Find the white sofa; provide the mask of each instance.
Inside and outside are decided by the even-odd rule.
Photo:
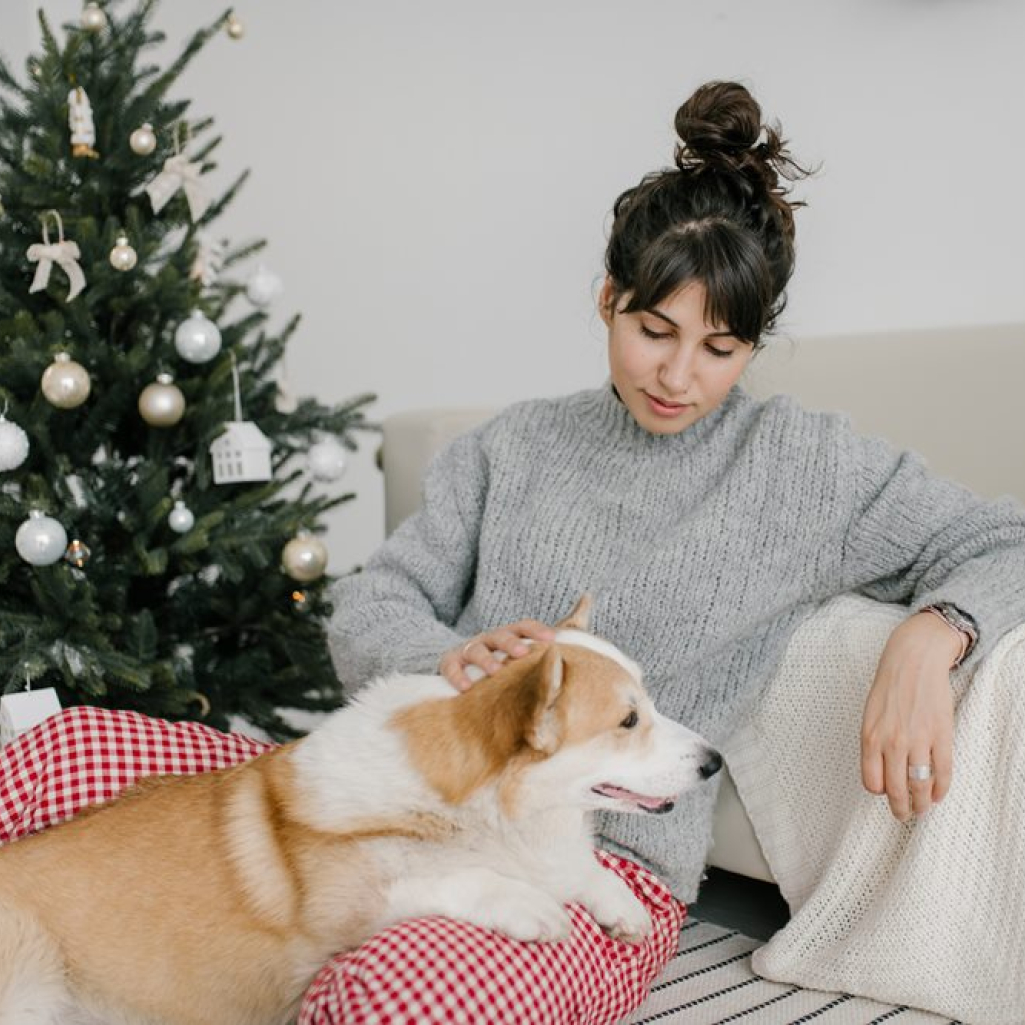
[[[807,408],[846,411],[861,432],[881,436],[924,455],[935,472],[957,480],[989,498],[1007,494],[1025,500],[1025,324],[856,335],[796,341],[776,339],[754,359],[743,384],[751,393],[763,396],[783,392],[795,395]],[[446,408],[411,411],[387,417],[383,425],[382,468],[384,472],[386,527],[389,532],[418,506],[421,477],[429,460],[440,448],[493,413],[493,409]],[[773,879],[731,780],[726,776],[717,808],[710,864],[758,879]]]

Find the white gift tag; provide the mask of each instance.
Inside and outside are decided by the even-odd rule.
[[[23,733],[61,711],[61,706],[55,690],[51,688],[5,694],[0,700],[0,746],[5,745]]]

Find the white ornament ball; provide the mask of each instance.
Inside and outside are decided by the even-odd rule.
[[[56,355],[54,361],[44,372],[41,379],[41,389],[46,399],[56,407],[63,409],[75,408],[86,401],[91,391],[91,383],[87,370],[72,359],[69,354],[63,352]]]
[[[62,558],[68,546],[68,541],[65,529],[58,521],[38,510],[32,510],[29,518],[21,524],[16,533],[15,542],[18,554],[27,562],[35,566],[44,566],[54,564]]]
[[[153,153],[157,144],[156,134],[149,123],[145,123],[131,133],[129,141],[130,147],[135,154],[142,156],[147,156]]]
[[[182,500],[176,500],[174,508],[169,514],[168,521],[170,528],[177,533],[183,534],[191,530],[195,522],[195,516]]]
[[[159,427],[173,426],[179,422],[184,414],[185,404],[184,396],[178,387],[172,383],[174,379],[168,374],[159,374],[155,383],[149,385],[140,393],[138,404],[140,414],[145,421],[152,426]]]
[[[137,262],[137,253],[129,243],[126,235],[122,233],[118,236],[116,243],[109,256],[110,263],[116,269],[123,272],[132,270]]]
[[[8,420],[0,413],[0,472],[12,470],[20,466],[26,459],[29,451],[29,443],[27,434],[20,426]]]
[[[248,280],[246,286],[246,294],[251,303],[259,307],[266,307],[278,297],[283,291],[283,284],[280,278],[261,263],[255,272]]]
[[[285,545],[282,551],[282,565],[287,575],[300,582],[308,582],[318,579],[325,571],[328,560],[327,549],[317,537],[306,533],[300,533]]]
[[[80,25],[84,30],[93,33],[101,32],[107,23],[107,18],[103,10],[94,2],[90,2],[85,7],[82,12],[80,20]]]
[[[199,310],[194,310],[189,317],[178,326],[175,335],[175,346],[179,355],[188,362],[199,364],[208,362],[216,356],[220,350],[222,341],[220,332],[216,325]]]
[[[315,478],[326,481],[336,480],[343,474],[346,467],[346,455],[342,446],[332,438],[325,438],[312,445],[308,452],[308,466],[310,471]]]
[[[243,23],[233,13],[229,15],[226,27],[226,32],[231,39],[236,40],[243,38],[245,32]]]

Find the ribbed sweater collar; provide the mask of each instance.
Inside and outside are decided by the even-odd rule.
[[[686,452],[709,439],[734,409],[745,402],[748,397],[738,387],[734,387],[720,406],[680,433],[662,435],[649,432],[640,425],[617,395],[610,380],[599,388],[578,393],[575,397],[577,411],[604,444],[611,443],[617,447],[637,452],[666,454]]]

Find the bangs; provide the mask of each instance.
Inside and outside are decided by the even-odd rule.
[[[623,311],[633,313],[650,310],[684,286],[696,282],[706,289],[705,320],[719,329],[726,329],[737,338],[757,346],[771,316],[773,303],[773,286],[771,270],[762,249],[750,232],[726,220],[709,219],[689,222],[666,231],[648,246],[637,268],[636,281],[616,283],[616,287],[632,294]]]

